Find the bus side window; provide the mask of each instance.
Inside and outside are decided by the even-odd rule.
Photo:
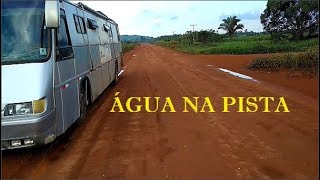
[[[74,57],[72,47],[69,31],[66,18],[65,11],[61,9],[60,14],[60,24],[58,36],[58,41],[59,55],[59,59],[57,60],[62,60],[69,59]]]
[[[109,25],[103,24],[103,28],[105,32],[106,31],[111,39],[112,39],[112,32],[111,27],[107,26]]]
[[[83,18],[74,14],[73,16],[74,18],[76,29],[79,34],[86,34],[86,28],[85,23]]]
[[[82,33],[82,34],[86,34],[86,28],[84,18],[80,17],[78,17],[79,19],[79,23],[81,27]]]

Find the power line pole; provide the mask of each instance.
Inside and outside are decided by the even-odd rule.
[[[191,24],[193,25],[189,25],[193,27],[193,34],[192,32],[193,36],[193,45],[195,42],[194,30],[195,28],[194,27],[198,25],[196,24]]]
[[[173,35],[175,35],[175,31],[173,31]]]

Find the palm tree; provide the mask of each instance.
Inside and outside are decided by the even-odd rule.
[[[230,39],[232,36],[237,30],[245,28],[243,24],[238,24],[238,22],[242,21],[239,19],[237,19],[237,16],[231,16],[227,18],[222,20],[225,23],[221,23],[218,29],[221,29],[226,31]]]

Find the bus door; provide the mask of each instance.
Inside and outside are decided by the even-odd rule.
[[[112,43],[112,58],[115,59],[117,58],[116,51],[116,47],[115,43],[117,42],[117,39],[115,38],[117,35],[116,29],[114,24],[110,24],[111,33],[110,36]]]
[[[102,63],[102,79],[104,87],[105,87],[111,82],[110,79],[110,73],[108,69],[109,65],[109,61],[112,59],[111,56],[111,48],[110,43],[111,43],[108,32],[109,30],[105,24],[103,24],[103,30],[100,35],[101,43],[103,47],[105,54],[105,58],[103,62]]]
[[[63,118],[61,119],[63,123],[63,132],[78,118],[80,114],[79,105],[79,91],[78,84],[77,80],[74,80],[75,74],[75,62],[74,55],[66,16],[65,11],[61,9],[60,14],[60,26],[57,33],[57,67],[59,80],[59,84],[56,90],[56,97],[57,111],[61,115],[57,114],[57,118]]]

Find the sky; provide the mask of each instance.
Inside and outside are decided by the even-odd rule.
[[[81,2],[95,10],[102,12],[118,23],[121,36],[122,35],[140,35],[156,37],[163,35],[182,34],[192,29],[192,24],[196,24],[195,29],[196,31],[209,29],[217,30],[220,24],[224,18],[235,15],[242,20],[240,23],[244,24],[244,28],[249,31],[260,32],[262,31],[262,26],[260,22],[260,15],[266,7],[267,1],[254,1],[249,1],[70,1],[74,3]],[[222,34],[224,30],[219,30],[218,33]]]

